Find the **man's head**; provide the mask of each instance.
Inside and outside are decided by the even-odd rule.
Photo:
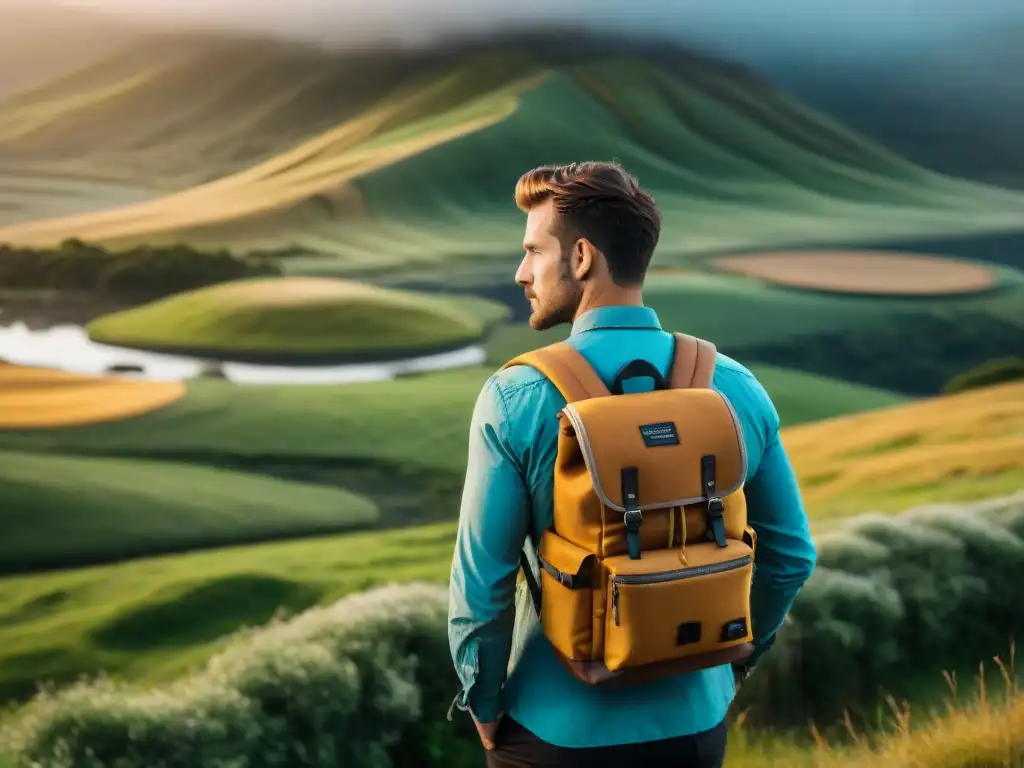
[[[516,205],[528,214],[524,242],[524,257],[516,273],[516,282],[523,286],[532,308],[530,326],[540,331],[573,320],[582,310],[604,303],[620,303],[625,296],[637,297],[660,234],[660,216],[653,198],[621,167],[615,163],[589,162],[558,166],[541,166],[522,175],[515,188]]]

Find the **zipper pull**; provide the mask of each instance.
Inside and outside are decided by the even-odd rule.
[[[618,582],[612,582],[612,606],[613,620],[615,625],[619,626],[619,612],[618,608],[619,598],[619,587]]]

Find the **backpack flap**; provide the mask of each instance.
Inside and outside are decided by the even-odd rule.
[[[742,494],[738,494],[738,514],[728,514],[729,497],[742,487],[747,473],[747,459],[740,421],[728,400],[713,389],[669,389],[651,392],[596,397],[567,404],[563,411],[572,428],[594,492],[601,505],[613,514],[603,516],[603,556],[628,550],[636,558],[644,513],[659,511],[670,517],[674,510],[700,503],[707,513],[707,523],[720,547],[726,547],[726,537],[741,539],[746,520]]]

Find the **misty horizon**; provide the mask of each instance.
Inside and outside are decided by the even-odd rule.
[[[555,6],[545,0],[520,0],[514,4],[475,0],[375,0],[371,3],[340,3],[336,0],[265,0],[55,0],[62,5],[103,12],[169,29],[203,27],[336,46],[384,42],[425,45],[450,36],[483,35],[513,28],[552,26],[670,40],[695,46],[748,63],[763,64],[806,57],[812,63],[849,62],[881,57],[903,57],[999,25],[1024,27],[1024,3],[1007,0],[979,0],[968,6],[960,0],[848,0],[825,5],[807,0],[681,0],[669,9],[663,0],[564,0]]]

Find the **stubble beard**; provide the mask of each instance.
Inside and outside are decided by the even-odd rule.
[[[569,264],[569,254],[567,251],[559,263],[559,283],[550,297],[531,313],[529,324],[532,329],[539,331],[543,331],[565,323],[571,323],[574,319],[582,298],[583,290],[582,284],[573,278]]]

